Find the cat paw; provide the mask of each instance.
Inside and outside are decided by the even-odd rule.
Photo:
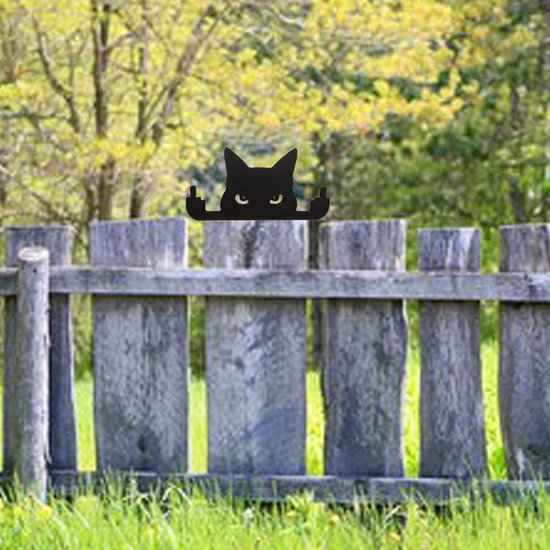
[[[309,210],[311,214],[315,216],[316,220],[326,215],[329,209],[330,199],[326,195],[327,191],[327,187],[321,187],[319,196],[311,201],[309,206]]]
[[[186,199],[186,205],[187,211],[191,217],[195,217],[205,213],[206,208],[206,204],[204,199],[202,199],[196,195],[196,186],[192,185],[190,188],[190,195]]]

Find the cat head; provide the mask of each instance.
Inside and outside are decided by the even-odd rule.
[[[226,189],[222,197],[220,207],[222,212],[238,216],[250,212],[259,218],[263,216],[270,217],[295,212],[297,207],[297,201],[293,191],[293,174],[297,158],[297,150],[293,149],[289,152],[270,168],[257,167],[252,169],[235,153],[230,148],[225,148],[224,152],[227,174]]]

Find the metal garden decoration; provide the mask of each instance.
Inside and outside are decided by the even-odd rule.
[[[293,190],[293,174],[297,158],[297,149],[293,149],[284,156],[271,168],[261,167],[250,167],[235,153],[230,148],[225,148],[224,153],[227,173],[226,188],[220,202],[220,211],[207,211],[204,199],[197,196],[195,186],[191,186],[189,195],[186,200],[187,213],[196,220],[319,220],[328,212],[330,199],[326,195],[326,187],[320,188],[320,195],[309,202],[309,210],[297,211],[297,200]]]

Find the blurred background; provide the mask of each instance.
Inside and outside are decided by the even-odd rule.
[[[0,0],[0,224],[71,224],[76,230],[76,261],[87,261],[87,229],[93,220],[184,215],[188,186],[194,183],[215,209],[225,181],[223,147],[230,146],[252,166],[270,165],[294,146],[300,151],[295,176],[297,196],[305,198],[317,193],[319,185],[328,187],[332,207],[326,219],[408,218],[409,222],[409,268],[415,269],[415,229],[419,227],[476,226],[483,230],[483,267],[488,272],[498,268],[498,224],[550,221],[550,0],[311,0],[307,1],[175,0]],[[79,372],[89,372],[91,361],[88,302],[75,298]],[[192,320],[194,372],[202,372],[202,305],[197,301]],[[201,225],[193,221],[190,228],[190,266],[200,266]],[[488,338],[494,333],[496,323],[489,307],[484,330]]]

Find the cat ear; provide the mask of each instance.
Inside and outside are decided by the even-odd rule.
[[[290,151],[275,164],[272,168],[280,171],[292,177],[297,159],[297,149],[295,148]]]
[[[248,167],[244,161],[234,152],[230,148],[226,147],[224,150],[224,155],[227,173],[229,175],[230,173],[241,172],[244,170],[248,169]]]

